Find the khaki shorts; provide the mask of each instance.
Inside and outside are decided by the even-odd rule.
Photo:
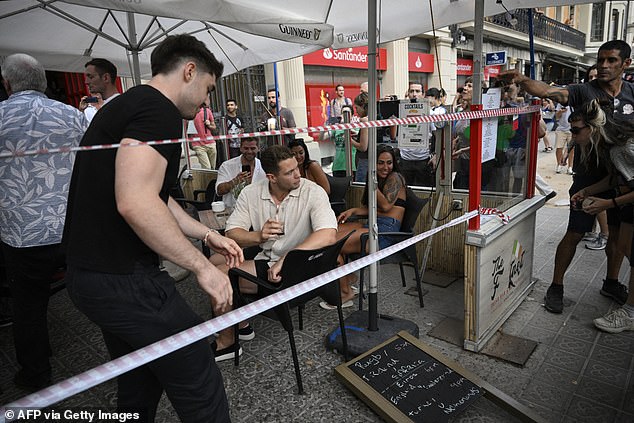
[[[572,139],[572,135],[570,131],[555,131],[556,137],[556,149],[558,149],[565,148],[571,140]]]

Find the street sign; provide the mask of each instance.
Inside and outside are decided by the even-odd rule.
[[[506,51],[499,51],[497,52],[486,53],[485,61],[485,65],[487,66],[494,65],[501,65],[506,64],[506,58],[507,60]]]

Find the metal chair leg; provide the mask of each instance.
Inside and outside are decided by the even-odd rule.
[[[359,276],[359,310],[363,310],[364,287],[364,270],[363,268],[359,270],[360,275]]]
[[[405,287],[406,287],[406,283],[404,269],[402,262],[399,262],[400,274],[401,274],[402,286]]]
[[[344,318],[343,314],[343,310],[341,306],[341,299],[339,295],[337,303],[337,308],[339,321],[339,325],[341,330],[341,335],[342,339],[343,349],[344,362],[348,362],[348,350],[347,337]],[[338,292],[340,292],[340,282],[338,279],[336,283]]]
[[[416,282],[420,306],[422,308],[424,307],[424,303],[422,290],[422,286],[419,268],[418,269],[418,265],[415,261],[413,262],[414,268]]]
[[[289,340],[291,348],[292,355],[296,376],[297,383],[298,387],[298,393],[303,395],[303,387],[300,370],[295,341],[292,329],[291,331],[288,331]]]

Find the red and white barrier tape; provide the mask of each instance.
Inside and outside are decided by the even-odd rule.
[[[497,215],[501,220],[504,225],[509,223],[510,219],[509,215],[504,213],[498,209],[496,208],[487,208],[481,207],[480,206],[479,211],[481,215]]]
[[[153,145],[170,144],[186,142],[209,141],[252,137],[275,136],[279,135],[322,132],[333,130],[379,127],[434,122],[446,122],[469,119],[489,118],[510,115],[533,113],[540,110],[540,106],[527,106],[519,108],[507,108],[436,115],[389,119],[371,121],[302,128],[293,128],[229,135],[223,135],[211,136],[203,138],[199,137],[148,141],[137,144],[108,144],[87,146],[65,147],[46,149],[4,151],[0,152],[0,158],[19,157],[35,155],[113,149],[124,147],[131,147],[143,145]]]
[[[479,213],[474,210],[447,223],[335,269],[315,277],[198,325],[82,373],[0,407],[0,423],[14,421],[6,417],[6,411],[18,408],[39,409],[49,406],[159,358],[245,320],[351,273],[363,268],[422,240],[442,230],[465,222]]]

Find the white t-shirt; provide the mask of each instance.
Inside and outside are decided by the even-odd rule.
[[[557,122],[558,124],[556,131],[570,131],[571,126],[568,120],[568,119],[571,113],[571,107],[568,106],[561,116]],[[556,107],[556,111],[560,111],[565,107],[560,104],[559,103]]]
[[[216,183],[216,187],[223,183],[231,181],[234,178],[242,171],[242,161],[241,163],[242,154],[240,156],[227,160],[221,164],[218,170],[218,175]],[[259,180],[266,179],[266,174],[261,166],[260,160],[256,157],[255,162],[255,169],[252,178],[252,183],[253,183]],[[233,207],[235,203],[235,200],[231,191],[223,196],[223,201],[227,207]]]

